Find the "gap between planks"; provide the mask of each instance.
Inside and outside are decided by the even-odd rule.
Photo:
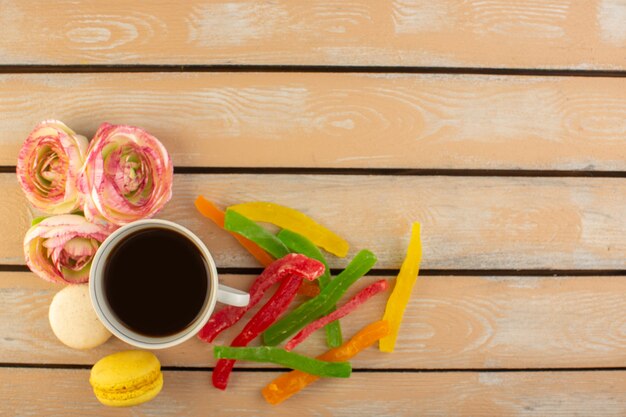
[[[551,69],[529,68],[464,67],[410,66],[361,66],[339,65],[186,65],[181,65],[0,65],[0,74],[66,73],[175,73],[198,72],[272,73],[341,73],[382,74],[386,73],[395,74],[448,74],[471,75],[487,75],[579,77],[626,78],[626,71],[622,70]]]
[[[579,276],[583,277],[596,276],[626,276],[626,270],[613,270],[609,269],[601,270],[588,269],[584,270],[560,269],[420,269],[419,276],[480,276],[484,277],[495,276],[513,277],[517,276],[524,277],[558,277]],[[263,268],[247,267],[218,267],[217,270],[220,275],[225,274],[258,275],[262,273]],[[387,268],[374,268],[364,275],[367,276],[394,276],[399,273],[399,269]],[[25,265],[0,264],[0,272],[30,272],[29,268]],[[336,275],[340,273],[342,269],[331,268],[331,274]]]
[[[389,373],[393,374],[404,373],[475,373],[479,372],[484,373],[522,373],[561,372],[565,373],[570,372],[596,372],[600,371],[613,372],[622,372],[626,371],[626,367],[568,367],[558,368],[553,368],[353,368],[351,372],[364,374],[371,373]],[[87,370],[92,368],[92,365],[86,364],[38,363],[0,363],[0,368],[37,369]],[[233,368],[231,372],[246,373],[259,373],[288,372],[291,368],[275,367],[259,368],[251,367],[244,368]],[[215,368],[210,367],[166,366],[162,366],[160,370],[168,372],[213,372]]]
[[[179,166],[174,168],[174,173],[183,175],[200,174],[225,175],[232,174],[279,175],[339,175],[362,176],[430,176],[453,177],[516,177],[539,178],[626,178],[626,171],[588,170],[539,170],[517,169],[445,169],[383,168],[344,168],[322,167],[191,167]],[[12,173],[16,172],[16,166],[0,166],[0,173]]]

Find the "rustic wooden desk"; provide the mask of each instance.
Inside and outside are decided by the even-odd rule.
[[[281,1],[96,2],[0,0],[0,393],[0,415],[36,416],[137,415],[528,416],[626,416],[626,39],[626,3],[622,0],[421,1],[417,0]],[[380,257],[375,274],[393,279],[401,262],[412,220],[423,222],[424,268],[408,309],[396,352],[388,355],[371,348],[354,359],[355,374],[348,380],[321,381],[276,408],[264,403],[259,390],[281,371],[241,364],[226,393],[210,385],[211,347],[196,340],[158,353],[165,370],[165,389],[154,401],[131,409],[104,408],[92,395],[88,381],[89,368],[100,357],[127,347],[116,339],[86,353],[68,349],[55,339],[47,320],[48,304],[59,287],[38,279],[24,267],[22,240],[33,214],[20,190],[14,172],[18,148],[36,121],[58,117],[77,131],[91,136],[102,121],[141,125],[161,139],[171,152],[176,168],[173,199],[159,217],[177,221],[199,234],[214,253],[224,282],[246,289],[259,266],[235,241],[196,213],[192,201],[200,193],[224,206],[248,200],[268,200],[301,209],[351,241],[353,250],[368,247]],[[381,297],[342,321],[346,336],[381,316],[385,301]],[[314,355],[324,350],[321,335],[315,335],[301,349]],[[360,288],[378,277],[367,277],[359,284]],[[217,341],[228,342],[233,331]]]

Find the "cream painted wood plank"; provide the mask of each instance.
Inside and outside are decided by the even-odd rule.
[[[188,174],[174,176],[174,197],[158,216],[183,224],[198,234],[213,253],[219,267],[259,266],[255,260],[244,251],[234,239],[196,212],[193,202],[198,195],[203,195],[223,207],[241,202],[258,200],[271,201],[299,209],[347,239],[351,245],[350,256],[363,248],[369,248],[379,257],[376,268],[399,268],[405,253],[411,222],[419,221],[423,224],[424,268],[481,269],[626,269],[626,238],[624,233],[626,213],[626,183],[620,178],[544,178],[314,175],[223,175]],[[0,225],[5,237],[0,241],[0,263],[24,264],[21,241],[32,216],[13,174],[1,174],[0,179]],[[331,266],[341,267],[348,261],[329,256]]]
[[[204,1],[198,0],[186,3],[152,2],[148,5],[117,0],[104,3],[62,1],[55,3],[55,11],[46,11],[48,1],[33,1],[3,0],[0,18],[0,64],[204,64],[366,65],[486,67],[626,69],[626,30],[623,23],[626,18],[626,7],[622,0],[547,0],[479,1],[443,0],[439,1],[415,0],[378,1],[358,0],[342,1],[340,5],[331,0],[282,0],[271,2],[259,2],[228,0]]]
[[[272,406],[266,403],[260,393],[261,389],[279,373],[239,373],[234,375],[227,391],[222,392],[211,387],[208,373],[199,372],[164,371],[164,389],[154,400],[136,407],[117,409],[104,407],[95,399],[88,382],[89,370],[36,369],[0,369],[0,396],[5,410],[15,410],[19,416],[82,416],[87,415],[112,416],[156,416],[209,415],[216,412],[221,416],[280,416],[307,415],[350,416],[376,415],[385,416],[474,417],[510,416],[519,417],[570,416],[622,416],[626,413],[625,372],[569,372],[473,373],[377,374],[359,373],[346,380],[320,380],[280,405]]]
[[[626,78],[537,77],[395,74],[218,73],[152,74],[38,74],[0,75],[0,165],[14,166],[21,143],[39,120],[59,118],[90,138],[100,123],[106,121],[143,126],[162,140],[171,153],[176,166],[265,167],[304,167],[530,169],[626,170]]]
[[[626,322],[623,312],[626,308],[626,279],[621,277],[476,277],[424,276],[418,280],[405,316],[396,351],[392,354],[383,354],[373,347],[358,355],[352,362],[355,368],[383,368],[441,369],[611,367],[622,367],[626,360]],[[49,304],[53,296],[61,287],[44,282],[30,273],[0,273],[0,363],[91,364],[104,355],[130,347],[114,338],[98,348],[88,351],[77,351],[66,347],[57,340],[50,329],[47,317]],[[176,348],[159,351],[157,355],[165,366],[214,366],[211,346],[194,339]],[[344,335],[347,339],[366,325],[381,318],[389,292],[377,296],[341,321]],[[295,350],[300,353],[313,356],[325,352],[324,331],[319,331]],[[253,277],[225,275],[221,281],[241,289],[248,289]],[[219,336],[215,344],[228,344],[257,309],[239,325]],[[367,277],[356,283],[340,304],[364,287],[379,279],[389,279],[393,277]],[[239,362],[239,367],[263,365]]]

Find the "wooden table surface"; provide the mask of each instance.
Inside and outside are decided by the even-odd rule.
[[[625,0],[345,0],[208,1],[98,2],[0,0],[0,353],[0,416],[189,416],[196,415],[255,416],[319,415],[340,416],[626,416],[626,17]],[[226,393],[211,387],[212,347],[196,340],[157,353],[165,371],[165,388],[154,401],[131,409],[109,409],[97,403],[88,383],[89,368],[102,356],[128,347],[116,339],[90,351],[74,351],[57,342],[47,322],[49,300],[62,287],[39,280],[25,268],[21,241],[35,213],[26,202],[14,174],[18,148],[37,121],[55,117],[89,137],[102,121],[139,125],[161,138],[175,162],[174,197],[158,217],[178,221],[198,234],[214,254],[224,282],[245,290],[260,267],[235,241],[196,213],[192,202],[199,193],[224,206],[250,200],[272,201],[300,209],[349,240],[352,251],[368,247],[380,257],[373,275],[358,282],[352,293],[379,278],[394,279],[407,246],[410,222],[423,223],[424,268],[407,310],[395,354],[383,354],[373,347],[355,358],[352,379],[320,381],[276,408],[265,403],[259,390],[283,370],[240,364]],[[381,296],[341,322],[346,336],[382,315],[385,300]],[[321,334],[313,336],[299,351],[314,355],[325,350]],[[347,260],[333,258],[332,268],[342,268]],[[217,341],[225,344],[235,335],[231,330]]]

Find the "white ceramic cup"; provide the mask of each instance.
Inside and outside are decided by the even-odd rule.
[[[169,221],[153,219],[147,219],[130,223],[116,230],[101,244],[94,257],[90,271],[89,289],[92,304],[98,317],[105,327],[118,338],[134,346],[149,349],[159,349],[171,347],[179,344],[194,336],[208,321],[213,311],[217,301],[234,306],[246,306],[249,302],[249,294],[220,284],[215,263],[209,251],[200,239],[190,231],[184,227]],[[161,337],[148,336],[138,333],[127,327],[119,320],[111,309],[104,291],[104,270],[111,252],[121,240],[130,235],[142,230],[155,228],[173,230],[188,238],[200,251],[207,267],[208,293],[202,308],[193,323],[178,333]],[[138,262],[144,262],[149,260],[138,260]]]

